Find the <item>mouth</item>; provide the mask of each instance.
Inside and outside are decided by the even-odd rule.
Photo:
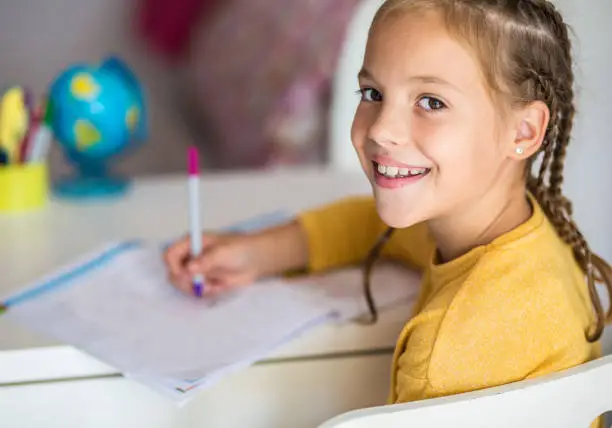
[[[406,166],[391,165],[379,163],[375,161],[372,161],[374,173],[374,180],[379,187],[391,189],[399,188],[418,181],[428,175],[431,169],[426,167]]]
[[[390,179],[398,179],[415,177],[427,175],[430,171],[430,168],[420,167],[401,167],[389,165],[386,165],[372,161],[374,167],[375,175],[381,176]]]

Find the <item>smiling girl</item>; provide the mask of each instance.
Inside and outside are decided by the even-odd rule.
[[[575,366],[600,356],[599,340],[606,318],[594,286],[596,279],[611,287],[610,267],[592,252],[572,219],[571,203],[562,195],[563,169],[574,117],[573,72],[568,31],[559,12],[546,0],[387,0],[378,12],[371,28],[359,81],[361,101],[354,118],[352,140],[364,171],[371,183],[374,197],[350,198],[306,212],[289,224],[248,235],[205,235],[203,256],[189,261],[189,241],[178,242],[166,253],[172,283],[190,293],[189,279],[195,272],[206,276],[210,293],[251,282],[261,276],[299,269],[316,272],[366,261],[366,275],[377,256],[398,259],[423,272],[422,288],[415,310],[398,339],[393,362],[391,402],[403,402],[459,393],[508,383]],[[376,314],[366,279],[368,301],[374,318]],[[531,171],[535,159],[541,161],[534,176]]]

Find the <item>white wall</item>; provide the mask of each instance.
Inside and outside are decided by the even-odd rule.
[[[176,112],[174,98],[172,70],[165,66],[157,56],[149,56],[135,40],[131,33],[131,16],[136,0],[0,0],[0,88],[12,84],[22,84],[28,86],[38,95],[44,93],[47,86],[57,73],[71,63],[85,61],[95,62],[108,53],[118,53],[133,67],[144,85],[149,96],[149,107],[151,111],[151,141],[138,152],[121,162],[121,169],[134,174],[152,173],[183,169],[185,145],[189,140]],[[52,169],[55,174],[63,169],[61,157],[57,152],[52,155]]]
[[[612,59],[612,0],[555,0],[577,37],[574,43],[576,63],[578,97],[577,102],[578,113],[573,141],[568,152],[565,187],[566,193],[574,203],[575,217],[594,250],[612,263],[612,167],[609,163],[612,159]]]

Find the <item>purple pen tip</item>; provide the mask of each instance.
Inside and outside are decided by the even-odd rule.
[[[195,294],[197,297],[201,297],[202,295],[203,286],[202,283],[198,282],[195,282],[193,285],[193,289]]]
[[[188,160],[188,171],[189,175],[198,175],[199,173],[199,155],[197,150],[198,149],[192,146],[190,147],[189,147],[187,156]]]

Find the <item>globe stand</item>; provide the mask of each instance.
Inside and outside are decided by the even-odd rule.
[[[79,199],[83,200],[88,199],[114,198],[123,196],[128,190],[131,184],[130,180],[124,177],[114,176],[110,174],[106,165],[100,162],[84,162],[76,163],[76,172],[74,176],[68,177],[61,179],[54,184],[54,194],[60,198],[73,199]]]

